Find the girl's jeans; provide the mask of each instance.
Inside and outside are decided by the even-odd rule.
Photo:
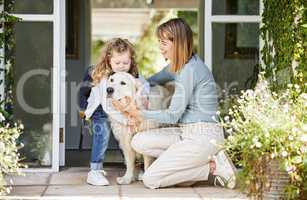
[[[110,136],[110,127],[108,119],[103,117],[104,118],[96,118],[92,119],[92,123],[91,127],[92,133],[92,140],[91,161],[91,165],[90,163],[91,170],[101,170],[103,166],[103,162],[105,157],[105,153],[107,149]]]

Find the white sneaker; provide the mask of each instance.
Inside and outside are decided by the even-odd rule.
[[[226,187],[230,189],[234,189],[236,185],[236,169],[232,162],[225,152],[223,150],[219,152],[214,159],[216,165],[216,169],[213,175],[215,175],[216,180],[214,180],[219,182],[219,185]]]
[[[106,178],[101,172],[102,171],[96,170],[91,170],[88,174],[87,179],[87,183],[91,185],[100,186],[105,186],[109,185],[109,181]]]

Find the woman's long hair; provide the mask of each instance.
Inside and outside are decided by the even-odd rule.
[[[190,27],[183,19],[179,18],[173,18],[162,24],[158,26],[157,30],[157,34],[158,38],[163,39],[170,40],[172,43],[172,56],[170,72],[177,72],[181,70],[184,65],[188,62],[191,57],[193,53],[193,35],[192,31]]]
[[[102,50],[99,62],[95,65],[91,73],[92,81],[93,84],[96,85],[101,81],[101,79],[109,77],[113,72],[113,71],[110,64],[110,60],[112,56],[112,53],[115,52],[120,54],[129,51],[131,59],[131,64],[130,68],[128,72],[129,73],[135,77],[138,77],[138,71],[137,66],[135,60],[135,52],[132,44],[126,39],[116,38],[114,38],[108,41],[107,41]]]

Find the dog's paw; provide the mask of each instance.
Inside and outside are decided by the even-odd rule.
[[[133,178],[132,177],[128,177],[122,176],[124,177],[118,177],[117,179],[117,183],[120,185],[124,185],[131,184],[133,180]]]
[[[142,170],[140,170],[138,175],[137,178],[138,181],[142,181],[143,179],[144,171]]]

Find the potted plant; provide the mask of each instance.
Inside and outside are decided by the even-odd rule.
[[[236,104],[229,111],[229,115],[227,115],[221,120],[221,124],[229,135],[225,143],[225,148],[230,155],[242,168],[238,176],[241,187],[247,191],[254,199],[261,199],[268,198],[303,199],[307,191],[307,114],[307,95],[303,88],[296,85],[288,84],[288,89],[282,92],[278,93],[271,92],[268,83],[261,74],[257,85],[254,90],[248,90],[242,93]]]

